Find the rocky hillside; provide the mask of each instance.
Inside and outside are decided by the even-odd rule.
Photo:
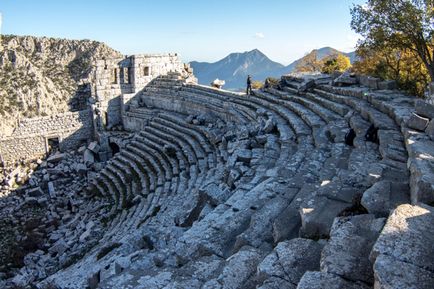
[[[71,110],[76,105],[78,96],[86,89],[86,85],[91,79],[91,65],[93,60],[104,57],[120,56],[120,53],[112,49],[103,43],[89,40],[75,40],[59,39],[40,37],[6,35],[1,38],[0,55],[0,136],[11,134],[14,125],[19,118],[24,117],[43,116]]]

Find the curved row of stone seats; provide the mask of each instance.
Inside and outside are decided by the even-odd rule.
[[[194,153],[188,151],[186,148],[184,148],[178,144],[177,143],[173,144],[168,141],[161,138],[160,138],[158,134],[154,134],[150,133],[148,129],[146,131],[142,131],[139,135],[143,137],[142,140],[145,141],[151,141],[151,140],[155,143],[161,142],[160,143],[162,148],[166,145],[170,144],[170,145],[174,146],[180,151],[180,155],[179,156],[183,163],[182,167],[181,165],[181,170],[186,171],[184,172],[189,171],[190,179],[189,181],[194,183],[196,181],[197,175],[196,175],[194,170],[193,169],[197,163],[192,154]]]
[[[244,101],[244,96],[238,97],[236,93],[228,94],[223,91],[215,89],[208,87],[197,85],[184,85],[180,91],[180,95],[187,98],[191,97],[193,95],[200,95],[204,97],[217,98],[222,100],[229,107],[234,108],[243,113],[246,118],[251,121],[255,121],[256,117],[255,110],[248,102]]]
[[[251,119],[228,102],[226,104],[218,99],[206,96],[202,96],[199,94],[185,93],[189,95],[181,95],[181,90],[171,90],[165,93],[152,93],[148,94],[145,90],[142,94],[140,102],[144,104],[148,107],[157,108],[168,111],[172,111],[186,115],[195,114],[199,115],[205,113],[210,113],[217,116],[225,121],[234,121],[238,123],[248,123]]]
[[[406,166],[407,160],[410,160],[409,165],[411,176],[410,182],[411,194],[413,202],[418,202],[418,194],[417,183],[423,183],[422,179],[416,177],[415,171],[428,173],[429,171],[426,166],[419,169],[414,170],[413,159],[417,159],[422,152],[416,154],[411,150],[412,146],[422,148],[417,145],[417,139],[409,140],[411,134],[406,126],[407,121],[411,114],[413,101],[407,97],[389,95],[368,92],[363,89],[349,89],[325,87],[316,90],[319,94],[341,102],[345,102],[353,106],[358,106],[361,114],[366,119],[374,119],[376,124],[380,129],[378,133],[380,145],[379,149],[383,159],[382,164],[386,166],[390,176],[395,182],[408,174]],[[343,94],[338,96],[337,92]]]
[[[227,230],[222,229],[228,233],[223,236],[236,236],[234,250],[238,250],[239,247],[246,243],[252,242],[254,246],[258,246],[258,243],[262,243],[259,238],[256,242],[255,240],[258,233],[265,225],[258,221],[265,216],[269,216],[270,218],[269,222],[273,222],[277,215],[280,215],[280,211],[284,206],[281,205],[285,202],[278,202],[275,200],[268,202],[268,200],[264,198],[264,204],[256,207],[251,214],[242,214],[242,216],[236,216],[234,222],[240,221],[241,226],[236,224],[231,228],[237,230],[242,229],[237,236],[229,227]],[[232,202],[236,203],[235,212],[239,207],[243,208],[247,206],[251,206],[258,201],[252,193],[246,200],[246,193],[252,191],[252,187],[247,190],[240,190],[235,194],[240,198],[239,200],[235,197]],[[306,167],[306,171],[313,171],[317,169],[317,167],[309,168],[309,164],[307,160],[301,167]],[[325,158],[319,154],[311,154],[312,160],[323,159]],[[233,210],[225,210],[224,216],[229,216]],[[248,220],[248,225],[251,229],[247,228],[242,230]],[[306,149],[306,153],[311,151],[312,147]],[[266,234],[265,239],[269,239],[270,234]],[[276,213],[274,209],[277,205],[279,208]],[[223,222],[221,225],[216,225],[215,227],[225,226]],[[272,210],[273,214],[266,214]],[[215,236],[216,232],[211,235]],[[248,198],[249,202],[246,202]],[[221,232],[217,232],[218,235]]]
[[[158,150],[159,147],[163,147],[164,144],[168,144],[173,145],[173,143],[177,144],[172,135],[167,133],[164,136],[164,129],[159,128],[162,130],[155,129],[151,129],[152,125],[146,130],[153,130],[153,135],[145,135],[145,139],[139,137],[129,146],[141,146],[137,142],[137,140],[141,140],[143,142],[147,142],[149,146],[150,138],[157,142],[151,147],[141,147],[142,150],[151,150]],[[198,142],[194,142],[191,138],[184,136],[184,141],[180,143],[184,146],[189,148],[178,149],[183,152],[189,151],[191,156],[196,154],[195,150],[200,155],[199,159],[203,159],[204,155],[204,150]],[[203,140],[206,138],[199,133],[193,133],[189,132],[197,137],[195,138],[200,138],[202,141],[202,143],[207,143]],[[190,174],[189,182],[194,183],[195,178]],[[165,124],[170,123],[167,119],[160,120]],[[165,143],[160,141],[165,138],[170,138]],[[166,118],[173,120],[173,117],[168,117],[166,114]],[[153,123],[158,120],[160,118],[154,118]],[[187,158],[184,156],[185,163],[188,163]],[[137,151],[135,151],[136,156],[141,154]],[[210,152],[210,148],[208,144],[207,151]],[[154,162],[152,167],[158,167]],[[190,162],[196,163],[192,158]],[[206,166],[202,169],[204,170],[207,168]],[[166,167],[166,171],[168,171],[167,166]],[[140,133],[143,135],[145,132]],[[160,155],[161,156],[163,152],[161,152]],[[175,189],[176,191],[176,187],[171,189]],[[179,133],[176,135],[180,136]],[[156,152],[154,151],[154,156]],[[183,129],[186,130],[188,131],[188,129]],[[178,151],[177,153],[179,158]],[[158,171],[155,172],[158,174]],[[156,126],[158,127],[158,123]],[[206,161],[204,164],[206,165]],[[179,129],[179,123],[178,126]],[[173,131],[170,132],[173,133]],[[170,178],[170,176],[167,177]]]
[[[372,123],[379,128],[378,137],[379,137],[380,151],[384,159],[389,159],[393,161],[406,162],[407,157],[403,142],[403,138],[399,128],[392,118],[378,110],[365,100],[356,98],[352,96],[335,94],[318,89],[314,91],[325,98],[351,106],[354,110],[358,111],[364,119]]]
[[[434,263],[430,260],[422,265],[418,260],[428,260],[424,257],[433,253],[424,249],[426,244],[430,244],[429,229],[423,226],[432,218],[432,209],[426,205],[418,211],[414,208],[406,208],[410,205],[402,205],[392,213],[371,254],[371,263],[367,262],[371,246],[364,245],[359,251],[364,252],[363,257],[365,268],[360,267],[361,262],[360,257],[342,258],[335,253],[341,250],[329,250],[332,262],[321,268],[325,272],[310,272],[305,274],[297,288],[366,288],[366,282],[372,286],[374,278],[371,265],[374,264],[375,280],[375,288],[431,288],[434,283],[432,267]],[[410,159],[417,154],[408,149],[409,143],[413,145],[420,141],[427,143],[429,138],[406,128],[406,124],[412,111],[412,100],[407,97],[403,97],[396,99],[391,95],[360,93],[355,94],[345,93],[346,89],[326,87],[328,93],[339,91],[346,97],[357,97],[369,102],[377,111],[371,108],[366,111],[360,111],[366,120],[376,118],[385,121],[386,125],[379,133],[380,144],[388,142],[389,146],[385,148],[380,146],[380,151],[384,161],[397,166],[401,171],[406,170],[405,163],[407,158],[403,151],[403,138],[400,132],[399,126],[404,135]],[[396,192],[409,190],[403,187],[395,182],[385,181],[378,182],[364,194],[373,193],[371,197],[377,204],[378,211],[372,211],[377,215],[383,215],[398,205],[409,201],[408,197],[404,198],[392,195]],[[362,104],[356,100],[344,100],[338,96],[326,94],[320,90],[315,90],[316,93],[309,94],[309,99],[323,99],[319,95],[324,96],[356,108],[356,103]],[[426,155],[432,155],[428,145],[419,147],[418,155],[421,156],[424,149]],[[415,222],[403,219],[403,215],[412,215],[417,214]],[[396,123],[398,127],[394,128],[384,115],[389,115]],[[401,257],[403,251],[412,252],[413,256],[409,257]],[[407,175],[403,173],[400,180],[408,184]],[[353,280],[358,277],[368,276],[371,280]],[[351,248],[351,255],[358,251],[351,246],[338,246]],[[413,137],[412,141],[407,141],[412,133],[418,135],[418,138]],[[329,101],[321,101],[331,107],[336,107]],[[353,245],[359,243],[352,241],[356,236],[349,236],[349,241],[353,242]],[[403,244],[412,247],[412,250],[403,249]],[[352,260],[350,264],[343,264],[341,260]],[[383,251],[382,255],[377,259],[378,251]],[[347,237],[343,236],[337,236],[344,241]],[[421,219],[419,211],[426,215]],[[425,167],[425,172],[429,174],[430,170]],[[332,229],[330,245],[334,234]],[[405,271],[401,270],[402,266],[406,267]],[[372,273],[367,274],[366,268]],[[425,181],[432,185],[432,181]],[[398,153],[392,151],[398,149]],[[326,253],[323,250],[323,258]],[[407,261],[413,257],[413,261]],[[405,259],[405,264],[401,261]],[[341,270],[346,268],[346,272]]]
[[[137,146],[132,153],[129,146],[118,155],[133,158],[140,157],[129,170],[165,178],[147,195],[152,197],[117,215],[106,240],[122,240],[123,245],[96,263],[90,256],[83,269],[101,270],[97,276],[104,280],[99,286],[111,288],[134,287],[171,286],[185,288],[196,288],[228,285],[234,288],[242,288],[252,284],[261,288],[283,287],[294,288],[305,271],[321,270],[319,253],[324,242],[301,239],[290,240],[300,235],[315,238],[328,236],[334,217],[352,206],[352,196],[365,188],[351,187],[356,180],[367,175],[363,167],[379,159],[363,160],[365,147],[350,149],[343,144],[343,139],[325,139],[320,147],[314,145],[315,130],[329,122],[338,121],[346,116],[341,112],[354,110],[351,106],[337,105],[332,109],[326,110],[327,99],[316,105],[293,95],[281,100],[279,95],[266,94],[247,97],[192,85],[176,86],[176,94],[170,88],[160,94],[144,95],[142,100],[147,106],[157,108],[151,117],[144,117],[149,128],[140,133],[137,141],[148,146]],[[261,115],[274,118],[276,131],[254,137],[260,144],[257,148],[245,145],[233,148],[234,142],[215,139],[207,126],[187,124],[184,116],[209,111],[213,105],[217,109],[215,115],[226,124],[235,120],[239,126]],[[116,267],[116,254],[125,256],[131,254],[135,256],[129,269],[117,271],[118,276],[106,279],[105,267]],[[232,167],[237,163],[246,174],[234,187],[224,184],[220,175],[233,174]],[[340,245],[335,236],[341,234],[358,240],[352,230],[346,234],[347,227],[333,226],[329,252]],[[146,250],[137,249],[130,238],[137,233],[137,239],[147,234]],[[170,189],[167,184],[198,177],[189,187],[179,185],[177,191]],[[149,161],[143,172],[139,167],[146,159],[140,150],[153,151],[154,165]],[[328,254],[324,259],[325,268],[339,268],[333,261],[333,254]],[[353,284],[343,272],[344,277],[328,274],[343,284]],[[359,251],[347,250],[341,254],[357,260]],[[280,264],[286,256],[288,266],[293,273],[282,272]],[[165,146],[171,144],[178,154],[169,153],[164,162]],[[175,174],[170,158],[174,158],[179,165],[179,176]],[[213,182],[201,182],[209,174],[215,174]],[[247,165],[243,165],[237,153],[243,150],[241,157]],[[186,97],[190,94],[195,94],[191,103]],[[206,96],[200,96],[201,91],[207,91]],[[181,92],[188,86],[188,94]],[[297,253],[306,260],[297,259]],[[213,104],[200,106],[200,102]],[[258,162],[252,162],[255,154]],[[208,162],[210,154],[214,162]],[[342,229],[338,234],[334,227]],[[207,275],[199,278],[200,272]],[[206,269],[206,273],[195,266]],[[224,107],[227,111],[217,111]],[[164,83],[169,87],[170,80]]]
[[[337,120],[338,116],[333,113],[325,108],[321,108],[317,105],[315,106],[316,110],[312,110],[312,107],[306,107],[302,104],[293,100],[287,93],[282,93],[276,90],[272,90],[268,89],[273,93],[261,92],[261,96],[266,99],[274,102],[286,108],[294,113],[300,117],[311,129],[313,133],[314,139],[317,146],[325,145],[328,141],[324,135],[325,123],[331,123],[330,115],[333,115],[333,120]],[[339,124],[335,122],[333,125],[342,129],[345,129],[346,125],[345,122]]]
[[[345,110],[338,109],[338,112],[332,109],[330,110],[327,106],[323,106],[315,101],[310,100],[307,98],[289,94],[288,93],[284,93],[278,90],[271,88],[266,89],[266,91],[272,94],[279,95],[282,99],[287,100],[292,102],[296,102],[304,106],[314,112],[318,115],[324,120],[328,123],[330,123],[341,119],[346,113],[342,114]]]
[[[323,219],[325,223],[328,218],[329,221],[331,226],[331,222],[332,222],[335,215],[331,214],[329,214],[326,219],[325,216],[313,215],[315,216],[310,217],[311,221],[306,219],[306,215],[302,210],[302,214],[303,214],[305,218],[304,219],[305,225],[303,229],[304,233],[304,234],[308,235],[315,234],[313,235],[320,233],[320,235],[322,234],[327,235],[327,229],[324,230],[320,232],[317,232],[318,228],[314,228],[317,226],[314,226],[313,230],[309,228],[308,223],[312,221],[317,221],[315,220]],[[344,203],[334,208],[336,209],[335,214],[339,213],[347,207],[348,207],[348,203],[346,204]],[[320,212],[325,210],[328,214],[329,212],[334,210],[327,209],[326,211],[325,208],[330,208],[330,204],[327,200],[326,203],[323,203],[323,210],[318,210],[319,208],[316,209]],[[351,196],[349,201],[349,199],[345,200],[351,204]],[[315,211],[315,210],[309,209],[309,211]],[[325,228],[327,228],[327,227],[326,223],[322,225],[326,225]],[[312,204],[311,202],[310,206],[310,208]],[[325,195],[327,198],[327,194]],[[327,199],[323,199],[321,200],[325,200]],[[330,181],[326,181],[329,182],[330,184]],[[347,193],[348,195],[348,190]]]
[[[240,246],[244,241],[242,240],[249,240],[248,235],[252,235],[252,233],[249,234],[247,233],[238,238],[238,245],[236,246]],[[251,219],[250,216],[243,215],[245,216],[241,218],[235,218],[240,221],[243,220],[249,220]],[[236,195],[240,196],[243,196],[246,192],[246,190],[240,190],[238,194]],[[252,204],[256,202],[256,198],[250,198]],[[264,215],[264,211],[266,212],[267,210],[260,210],[262,215],[263,213]],[[118,222],[118,224],[122,223],[122,220]],[[245,222],[246,221],[242,221],[241,224],[244,224]],[[274,207],[270,205],[270,209]],[[127,217],[122,217],[122,219],[125,219]],[[261,227],[261,226],[258,222],[258,226]],[[249,188],[249,193],[251,190],[251,188]],[[233,234],[229,232],[230,230],[228,232],[228,234]],[[245,231],[243,231],[239,233],[241,234]],[[244,206],[248,205],[247,202]],[[276,205],[279,202],[275,202]],[[128,215],[124,214],[122,215],[126,216]],[[254,197],[252,196],[251,196],[249,197]],[[236,220],[233,221],[236,222]],[[224,225],[223,222],[222,225]],[[259,213],[258,216],[260,215]]]

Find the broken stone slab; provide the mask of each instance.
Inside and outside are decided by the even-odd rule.
[[[47,158],[47,162],[50,163],[57,163],[63,160],[66,156],[64,153],[57,153],[53,155],[52,155]]]
[[[98,143],[99,142],[94,141],[90,143],[87,147],[87,149],[88,149],[94,153],[96,154],[100,151],[100,147]]]
[[[82,163],[78,163],[77,165],[76,163],[75,170],[76,172],[83,175],[87,173],[88,170],[86,165]]]
[[[434,255],[434,226],[434,208],[424,204],[414,205],[405,204],[396,208],[391,214],[371,252],[370,259],[373,264],[380,255],[385,255],[393,258],[399,261],[407,263],[429,271],[434,272],[434,264],[432,256]],[[402,278],[410,278],[405,270],[401,270]]]
[[[85,242],[86,239],[90,237],[91,233],[91,230],[87,230],[85,231],[81,234],[79,238],[79,242],[81,243]]]
[[[397,288],[420,289],[429,289],[433,288],[434,282],[434,273],[409,263],[403,262],[387,255],[381,255],[377,257],[374,265],[375,279],[375,283],[374,288]]]
[[[252,151],[248,149],[240,149],[236,151],[237,158],[235,159],[238,161],[244,162],[245,163],[249,163],[252,157]]]
[[[372,89],[379,89],[380,78],[379,80],[379,78],[369,77],[368,80],[368,87]]]
[[[380,180],[382,181],[377,182],[370,188],[364,192],[361,201],[362,206],[367,209],[370,214],[373,214],[377,217],[387,217],[390,213],[390,211],[394,209],[398,206],[410,202],[410,191],[408,183],[403,183],[393,182],[385,180]]]
[[[429,119],[418,115],[414,113],[413,112],[407,122],[407,126],[410,128],[417,129],[415,130],[421,131],[425,131],[428,125],[430,120]]]
[[[83,158],[83,159],[86,165],[92,165],[95,161],[95,157],[91,150],[87,149],[84,151]]]
[[[217,280],[222,286],[224,288],[233,289],[238,288],[242,288],[245,283],[253,276],[256,271],[257,265],[261,259],[262,255],[261,251],[251,247],[246,246],[239,251],[235,254],[228,258],[227,263]]]
[[[55,187],[53,182],[48,182],[48,192],[51,198],[54,198],[56,194],[56,192]]]
[[[90,275],[87,280],[88,286],[91,289],[95,289],[97,288],[100,281],[100,271],[99,271]]]
[[[306,200],[306,204],[300,208],[300,214],[301,218],[302,226],[300,230],[300,236],[306,238],[321,238],[329,236],[330,229],[333,223],[334,218],[340,214],[343,211],[349,207],[351,207],[350,203],[329,199],[325,197],[319,196],[310,200]]]
[[[30,206],[34,206],[38,205],[38,198],[34,197],[27,197],[24,199],[24,203],[30,205]]]
[[[221,269],[225,264],[225,260],[223,258],[213,255],[205,256],[198,259],[194,261],[190,262],[184,266],[179,270],[180,275],[190,276],[195,279],[205,282],[213,278],[217,277],[220,273]]]
[[[59,256],[63,254],[69,247],[65,240],[61,239],[60,239],[51,247],[50,247],[48,251],[52,254],[53,253],[57,253],[58,255]]]
[[[422,100],[416,100],[415,105],[415,109],[417,114],[423,117],[429,118],[430,119],[434,119],[434,106]]]
[[[331,229],[329,241],[322,252],[321,263],[321,271],[334,274],[351,281],[355,282],[359,281],[369,284],[374,284],[374,278],[371,264],[369,258],[369,253],[385,223],[385,218],[376,219],[374,215],[370,214],[365,214],[348,217],[341,217],[335,218],[333,225]]]
[[[216,206],[220,204],[225,202],[231,195],[232,193],[227,188],[223,189],[220,188],[217,184],[213,183],[206,185],[205,187],[200,189],[200,194],[204,195],[204,198],[212,205]]]
[[[295,288],[295,284],[297,284],[305,272],[319,269],[319,265],[322,247],[319,243],[308,239],[297,238],[288,241],[280,242],[274,249],[258,266],[257,270],[258,280],[263,282],[272,277],[276,277],[286,281],[293,286],[289,288]]]
[[[409,156],[408,162],[407,164],[411,173],[410,178],[411,199],[414,204],[419,202],[430,203],[434,201],[434,174],[432,168],[432,164],[434,160],[434,142],[426,139],[418,139],[412,136],[406,140],[406,145]]]
[[[27,192],[28,196],[33,197],[40,197],[44,195],[44,193],[40,187],[36,187],[36,188],[29,189]]]
[[[299,233],[299,230],[301,226],[301,219],[298,210],[290,206],[286,207],[273,222],[273,230],[272,234],[274,242],[276,244],[284,240],[298,237]]]
[[[76,151],[80,154],[83,154],[86,149],[86,146],[83,146],[79,147],[80,148]]]
[[[309,271],[304,274],[302,278],[298,284],[297,289],[368,289],[372,288],[372,287],[362,283],[358,282],[354,282],[348,281],[336,275],[324,272],[313,272]]]
[[[432,171],[432,166],[431,162],[425,160],[419,159],[409,159],[410,179],[411,201],[414,205],[419,202],[428,203],[432,203],[434,200],[434,174]]]
[[[272,225],[273,221],[288,205],[288,201],[280,196],[276,196],[278,197],[274,197],[266,203],[260,208],[252,207],[255,211],[251,218],[249,226],[244,232],[237,236],[234,248],[239,248],[245,245],[250,245],[257,248],[272,248],[273,239],[272,234]]]
[[[333,81],[333,85],[338,86],[347,86],[357,84],[357,78],[349,73],[343,73]]]
[[[273,119],[274,118],[269,118],[266,122],[263,128],[263,131],[268,134],[269,133],[271,133],[275,128],[275,123]]]

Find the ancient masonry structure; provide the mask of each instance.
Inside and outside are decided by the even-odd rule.
[[[389,89],[393,85],[371,78],[346,76],[333,80],[328,77],[282,77],[281,85],[255,91],[250,97],[191,83],[192,77],[174,55],[164,56],[139,56],[116,60],[102,60],[97,63],[96,84],[93,89],[92,121],[101,145],[116,134],[121,140],[123,133],[133,134],[88,184],[86,195],[50,233],[43,249],[25,256],[25,265],[13,279],[15,285],[30,284],[58,288],[296,288],[364,289],[369,288],[434,288],[434,106]],[[372,124],[378,128],[378,140],[373,142],[365,140],[365,133]],[[352,146],[345,144],[345,136],[351,127],[357,133]]]
[[[71,112],[45,117],[26,119],[21,120],[12,136],[0,138],[0,161],[6,165],[16,161],[33,160],[45,156],[54,146],[62,151],[77,148],[91,139],[97,139],[101,141],[101,132],[122,124],[122,115],[125,103],[134,95],[142,89],[153,79],[160,75],[170,72],[191,73],[191,69],[180,61],[176,54],[149,54],[145,55],[135,55],[119,59],[100,60],[96,62],[94,71],[96,82],[92,88],[92,96],[89,100],[91,105],[83,111]],[[111,154],[109,146],[99,154],[102,160],[106,160]]]

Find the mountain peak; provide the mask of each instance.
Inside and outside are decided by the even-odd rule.
[[[226,82],[225,88],[234,89],[240,88],[244,86],[247,75],[252,75],[254,79],[263,81],[267,77],[279,77],[284,74],[292,72],[295,68],[297,64],[301,59],[295,61],[286,67],[279,63],[272,61],[263,53],[259,49],[255,48],[255,49],[248,51],[232,53],[220,60],[214,63],[210,63],[190,62],[193,68],[196,76],[198,77],[199,83],[207,85],[215,79],[217,78],[225,80]],[[320,59],[340,51],[329,47],[323,47],[313,50],[317,53],[317,57]],[[354,59],[354,54],[342,54],[350,56],[350,59]]]
[[[259,56],[263,57],[266,56],[264,53],[259,50],[259,49],[256,48],[250,51],[245,52],[245,54],[250,55]]]

